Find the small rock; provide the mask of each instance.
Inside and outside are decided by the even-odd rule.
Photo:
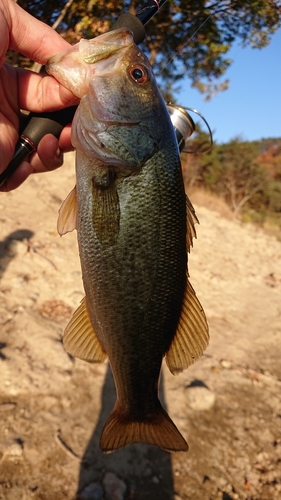
[[[224,359],[222,360],[221,361],[221,366],[226,369],[231,369],[232,367],[232,363],[229,361]]]
[[[39,314],[43,316],[44,317],[52,319],[56,319],[60,317],[65,318],[70,316],[72,312],[72,308],[62,300],[52,299],[54,300],[49,300],[44,302],[38,310]]]
[[[187,402],[191,409],[197,411],[210,410],[214,405],[216,397],[214,393],[207,388],[203,386],[194,386],[192,387],[188,387],[186,394],[187,396]]]
[[[8,402],[0,404],[0,412],[3,411],[9,411],[15,409],[16,405],[16,403],[11,402]]]
[[[223,477],[219,477],[218,479],[217,477],[217,482],[219,489],[224,489],[228,484],[228,483],[227,479]]]
[[[4,452],[4,456],[10,458],[11,460],[21,457],[23,454],[23,447],[20,443],[16,442],[8,446]]]
[[[28,294],[30,295],[28,296],[30,300],[33,300],[31,301],[36,302],[39,296],[39,294],[37,293],[30,293],[32,294]]]
[[[100,483],[94,482],[92,483],[91,483],[83,490],[79,496],[79,500],[102,500],[103,498],[103,489]]]
[[[102,484],[103,484],[106,495],[106,499],[109,500],[124,500],[125,495],[126,491],[126,484],[113,473],[111,472],[106,472],[102,480]]]
[[[263,452],[259,452],[256,457],[256,461],[259,463],[267,463],[269,459],[269,457],[268,453],[264,451],[265,452],[261,451]]]

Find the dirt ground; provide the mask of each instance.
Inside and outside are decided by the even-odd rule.
[[[281,299],[281,242],[252,225],[244,225],[202,206],[195,205],[200,222],[189,265],[191,281],[205,309],[210,326],[211,342],[202,358],[181,375],[173,377],[164,365],[161,387],[162,396],[169,413],[191,446],[188,453],[167,453],[152,446],[135,444],[108,455],[103,455],[97,447],[101,430],[115,400],[114,384],[107,363],[97,367],[72,358],[64,351],[61,341],[64,327],[83,296],[75,233],[59,238],[56,229],[57,214],[60,204],[74,185],[73,154],[68,154],[63,169],[49,174],[33,176],[17,191],[0,195],[0,476],[0,500],[102,500],[276,500],[281,498],[281,368],[280,363]]]

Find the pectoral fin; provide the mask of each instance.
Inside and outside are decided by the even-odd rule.
[[[209,342],[209,332],[206,317],[202,307],[190,283],[187,278],[187,282],[182,309],[176,333],[168,352],[166,354],[166,362],[170,371],[174,374],[181,372],[197,360],[205,350]]]
[[[80,305],[73,315],[65,330],[63,338],[63,343],[66,350],[69,354],[89,362],[103,362],[107,356],[104,350],[103,350],[91,323],[90,317],[87,309],[86,298],[83,298]]]
[[[57,226],[58,233],[62,236],[68,232],[70,232],[77,228],[77,213],[78,209],[77,198],[76,185],[64,201],[61,206],[58,219]]]
[[[92,193],[93,197],[92,201],[93,205],[93,226],[99,241],[104,247],[109,247],[115,244],[119,233],[120,211],[119,200],[117,191],[114,181],[108,186],[104,187],[100,186],[93,182],[93,186]]]

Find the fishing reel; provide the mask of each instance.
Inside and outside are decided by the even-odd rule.
[[[205,153],[209,151],[212,147],[213,143],[213,139],[212,132],[210,128],[208,123],[201,113],[195,109],[187,107],[178,106],[169,102],[167,104],[167,108],[170,115],[171,120],[174,127],[179,146],[180,152],[193,153]],[[209,135],[209,142],[207,146],[203,147],[198,150],[194,151],[194,149],[189,149],[186,143],[187,139],[193,135],[196,131],[196,126],[192,118],[187,112],[187,110],[193,112],[202,119],[207,127]]]

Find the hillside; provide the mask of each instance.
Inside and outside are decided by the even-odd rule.
[[[98,448],[100,432],[114,402],[114,385],[107,365],[95,366],[73,359],[64,352],[61,340],[64,327],[83,296],[75,233],[60,238],[56,231],[57,212],[61,203],[75,183],[73,168],[73,155],[69,154],[63,168],[50,174],[33,176],[18,190],[0,196],[0,473],[0,500],[74,500],[78,491],[80,500],[157,500],[278,500],[281,495],[281,367],[280,363],[281,301],[281,243],[258,228],[225,218],[205,207],[196,207],[200,223],[197,228],[198,238],[191,253],[189,269],[192,283],[204,307],[209,322],[211,339],[210,346],[200,360],[181,375],[173,377],[164,365],[161,392],[169,413],[190,445],[189,453],[169,454],[151,446],[134,444],[111,455],[103,455]]]

